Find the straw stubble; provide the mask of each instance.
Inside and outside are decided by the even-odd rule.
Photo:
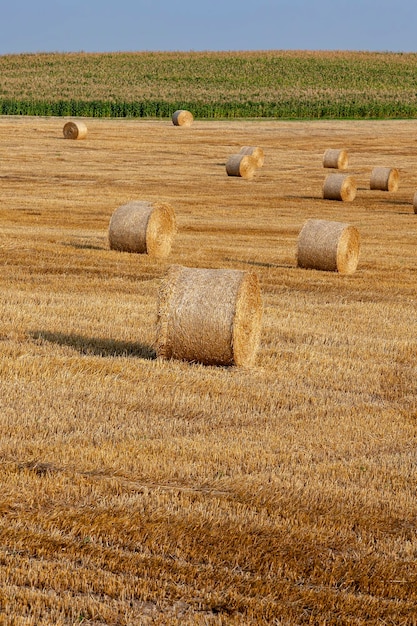
[[[171,250],[173,238],[176,232],[176,220],[173,208],[168,203],[153,203],[145,201],[133,201],[119,207],[114,212],[109,223],[109,245],[111,249],[142,254],[162,258],[168,256]]]
[[[178,266],[171,266],[160,288],[157,327],[156,349],[158,356],[212,365],[224,365],[251,366],[254,361],[260,338],[262,315],[262,301],[258,279],[256,273],[237,270],[189,268]]]
[[[347,275],[355,272],[358,264],[360,247],[360,236],[357,228],[345,223],[314,219],[310,219],[304,225],[299,234],[297,246],[297,266],[304,268],[332,271]]]

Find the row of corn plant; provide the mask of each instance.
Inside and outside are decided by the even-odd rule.
[[[340,102],[296,100],[296,99],[277,102],[247,102],[243,103],[229,102],[176,102],[156,101],[112,102],[100,101],[62,100],[56,101],[34,100],[0,99],[0,115],[63,116],[98,117],[170,118],[174,111],[180,108],[186,108],[193,112],[194,118],[207,119],[269,118],[294,119],[407,119],[417,117],[417,104],[398,102]]]

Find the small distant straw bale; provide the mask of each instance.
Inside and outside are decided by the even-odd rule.
[[[360,236],[357,228],[345,223],[314,219],[310,219],[304,225],[299,234],[297,248],[297,267],[331,271],[336,271],[342,274],[353,274],[356,270],[358,264],[360,247]]]
[[[370,190],[380,190],[385,191],[394,192],[398,190],[399,182],[399,173],[398,169],[394,168],[386,167],[376,167],[371,171],[370,184]]]
[[[413,200],[414,213],[417,214],[417,190],[414,195]]]
[[[172,121],[175,126],[184,126],[186,127],[192,124],[194,120],[193,115],[190,111],[181,109],[174,112],[172,116]]]
[[[70,121],[64,124],[63,130],[63,134],[65,139],[84,139],[87,135],[87,127],[85,123],[81,121]]]
[[[160,288],[157,327],[156,350],[158,356],[212,365],[226,365],[249,366],[253,364],[260,339],[262,316],[262,300],[257,275],[252,272],[228,269],[206,269],[171,266]]]
[[[323,156],[323,167],[328,168],[333,168],[341,170],[345,170],[348,165],[348,154],[346,150],[342,149],[327,149]]]
[[[339,174],[333,173],[328,175],[324,183],[323,190],[323,198],[326,199],[352,202],[356,197],[357,187],[355,179],[351,176],[344,174]]]
[[[249,155],[253,157],[258,168],[262,167],[264,163],[264,152],[262,148],[253,146],[244,146],[240,149],[239,154]]]
[[[174,210],[168,203],[153,203],[145,201],[133,201],[116,209],[111,218],[109,226],[109,244],[111,249],[116,250],[144,254],[161,258],[168,256],[171,250],[172,241],[176,231],[176,223]]]
[[[241,177],[247,179],[252,178],[257,168],[256,164],[256,160],[251,155],[239,154],[232,154],[228,159],[226,163],[226,171],[228,176],[234,176]]]

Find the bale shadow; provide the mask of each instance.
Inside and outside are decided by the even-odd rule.
[[[38,476],[43,477],[48,476],[52,474],[56,474],[62,471],[62,469],[49,462],[45,462],[38,460],[31,460],[17,463],[17,467],[19,471],[30,471]]]
[[[397,209],[391,212],[399,215],[414,215],[414,210],[413,203],[409,201],[400,200],[396,200],[391,198],[380,198],[378,201],[382,211],[388,210],[390,207]],[[408,208],[408,210],[399,210],[402,208]]]
[[[231,257],[225,257],[225,261],[236,263],[241,263],[247,265],[255,266],[259,267],[274,268],[280,269],[284,268],[286,269],[290,269],[294,268],[294,265],[284,264],[277,264],[265,262],[256,261],[240,259],[236,259]]]
[[[380,201],[381,203],[395,205],[401,206],[405,206],[410,207],[412,211],[413,209],[413,201],[388,198],[382,198]]]
[[[107,249],[103,244],[102,246],[98,245],[90,244],[74,243],[70,243],[64,242],[62,245],[73,248],[82,250],[86,249],[87,250],[107,250]]]
[[[317,195],[306,195],[298,194],[300,195],[290,194],[286,194],[282,196],[287,199],[291,199],[298,200],[302,199],[305,200],[315,200],[322,199],[322,197]]]
[[[60,333],[61,332],[35,331],[30,334],[32,339],[69,347],[77,350],[80,354],[84,355],[106,357],[120,357],[139,358],[148,360],[152,360],[156,359],[156,352],[152,347],[138,342],[134,343],[101,338],[86,337],[81,335]]]

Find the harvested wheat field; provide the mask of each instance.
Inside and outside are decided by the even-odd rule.
[[[417,624],[417,332],[417,218],[412,205],[417,182],[417,129],[415,121],[369,122],[195,121],[190,128],[175,128],[171,120],[151,121],[88,119],[88,136],[82,141],[65,141],[59,118],[0,117],[0,356],[0,429],[1,499],[0,622],[18,626],[178,624],[184,625]],[[243,270],[257,273],[264,306],[260,341],[253,367],[213,366],[156,357],[158,292],[170,266]],[[108,223],[116,208],[132,201],[167,203],[175,210],[177,233],[167,258],[109,250]],[[354,275],[300,268],[296,263],[297,237],[308,218],[348,223],[360,231],[360,258]],[[348,174],[358,183],[355,201],[346,203],[322,199],[324,149],[342,146],[349,152]],[[226,158],[248,144],[264,149],[264,164],[250,180],[226,176]],[[399,168],[401,182],[396,193],[369,189],[370,172],[378,166]]]

